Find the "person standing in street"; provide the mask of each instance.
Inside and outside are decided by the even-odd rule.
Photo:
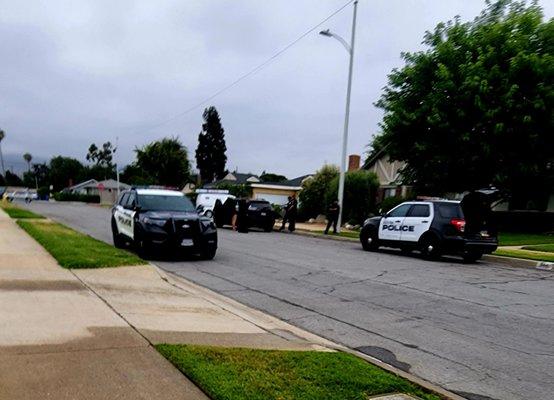
[[[288,212],[289,228],[287,229],[291,232],[294,232],[295,228],[295,224],[297,216],[298,203],[296,199],[295,194],[293,194],[289,203]]]
[[[246,199],[240,199],[238,201],[237,217],[236,221],[237,231],[241,233],[248,233],[248,218],[247,211],[248,207]]]
[[[288,196],[288,200],[284,207],[284,213],[281,227],[279,228],[279,232],[283,231],[287,222],[288,222],[289,216],[289,206],[292,198],[290,197],[292,196]]]
[[[339,205],[337,200],[334,200],[328,208],[327,211],[327,218],[328,222],[326,228],[324,232],[327,235],[332,224],[333,227],[333,234],[337,234],[337,228],[338,218],[340,210],[340,205]]]

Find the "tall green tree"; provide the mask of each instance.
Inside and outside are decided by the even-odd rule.
[[[99,166],[108,168],[112,168],[113,155],[115,150],[112,144],[108,141],[102,145],[102,148],[98,148],[93,142],[89,147],[88,152],[86,156],[86,160],[94,163]]]
[[[185,184],[190,181],[190,165],[186,147],[176,138],[165,138],[161,140],[153,142],[141,148],[135,149],[136,155],[136,162],[135,167],[142,171],[144,177],[148,180],[155,184],[180,188]]]
[[[9,170],[7,170],[5,176],[6,185],[11,186],[23,186],[23,182],[19,176]]]
[[[28,166],[28,172],[32,171],[31,170],[31,167],[32,155],[28,152],[23,155],[23,159],[24,159]]]
[[[471,22],[463,23],[458,19],[437,25],[433,32],[427,32],[423,43],[429,47],[426,51],[402,54],[406,64],[403,68],[392,70],[383,94],[376,105],[384,110],[382,133],[376,140],[376,146],[384,147],[392,159],[405,161],[407,165],[401,173],[405,181],[415,184],[419,191],[429,194],[439,194],[469,190],[493,184],[512,192],[523,186],[528,190],[552,184],[554,153],[554,20],[545,21],[540,7],[534,2],[529,5],[519,1],[502,0],[488,3],[486,9]]]
[[[57,156],[50,159],[49,172],[50,184],[54,186],[54,191],[59,191],[67,187],[78,183],[86,178],[85,172],[86,168],[77,160],[69,157]]]
[[[223,178],[226,174],[225,168],[227,159],[225,137],[224,132],[218,112],[214,106],[206,108],[203,114],[203,118],[204,122],[202,126],[202,130],[198,137],[198,146],[196,150],[196,161],[200,174],[202,182],[208,183]]]

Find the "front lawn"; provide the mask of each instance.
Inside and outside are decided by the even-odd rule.
[[[499,246],[519,246],[541,244],[554,244],[554,235],[544,234],[537,234],[517,233],[503,232],[499,234]]]
[[[347,238],[351,238],[358,239],[360,233],[356,231],[348,231],[342,230],[341,232],[337,234],[333,234],[331,229],[328,234],[328,236],[338,236]],[[313,233],[324,235],[324,231],[316,231]]]
[[[55,258],[62,267],[69,268],[89,268],[112,267],[128,265],[136,265],[145,264],[144,261],[135,255],[127,251],[119,249],[88,236],[75,231],[63,225],[46,220],[18,220],[17,223],[29,234],[36,240]]]
[[[552,253],[554,253],[554,244],[544,244],[542,245],[538,245],[524,246],[523,249],[527,250],[543,252]]]
[[[530,251],[519,249],[504,249],[500,248],[493,253],[493,255],[497,255],[502,256],[520,258],[541,261],[554,262],[554,253],[538,252]]]
[[[422,399],[437,400],[441,398],[404,379],[392,374],[349,354],[338,352],[286,351],[182,345],[159,344],[155,346],[158,351],[198,385],[214,400],[266,400],[270,399],[291,400],[328,400],[365,399],[369,396],[397,392],[412,394]]]
[[[5,201],[0,201],[0,206],[11,218],[16,219],[40,219],[44,218],[44,217],[28,210],[20,208],[9,203]]]

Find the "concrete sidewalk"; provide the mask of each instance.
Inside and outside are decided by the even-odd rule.
[[[61,268],[49,254],[0,209],[0,399],[208,399],[205,395],[151,347],[157,343],[188,343],[280,349],[326,349],[317,343],[299,337],[275,320],[218,300],[185,281],[166,276],[151,265],[129,267],[71,271]]]

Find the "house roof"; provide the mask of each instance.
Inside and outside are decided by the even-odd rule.
[[[88,187],[95,187],[98,185],[98,181],[94,179],[90,179],[88,180],[69,187],[68,189],[71,190],[76,190]]]
[[[67,188],[71,191],[87,188],[97,188],[101,183],[105,189],[117,189],[117,181],[113,179],[109,179],[101,181],[98,181],[94,179],[90,179],[88,180]],[[125,183],[121,182],[119,184],[120,189],[129,189],[131,186]]]
[[[250,183],[259,182],[259,178],[256,174],[247,173],[229,172],[224,178],[214,182],[210,183],[204,185],[204,188],[213,188],[222,183],[239,184],[243,184]]]
[[[300,190],[302,187],[302,183],[307,179],[312,177],[312,174],[308,174],[292,179],[280,182],[265,182],[253,183],[251,187],[268,188],[279,188],[296,190]]]

